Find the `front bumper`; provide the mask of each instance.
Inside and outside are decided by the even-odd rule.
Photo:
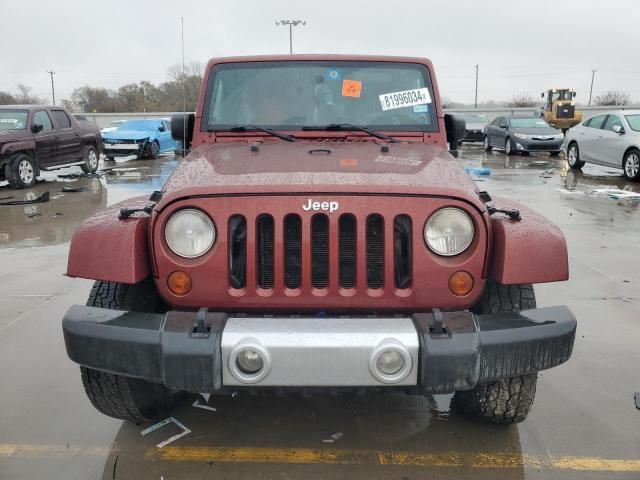
[[[104,143],[103,146],[104,150],[104,154],[110,156],[119,156],[142,155],[144,148],[144,144],[132,143]]]
[[[471,389],[478,383],[530,373],[554,367],[568,360],[572,353],[577,320],[565,306],[543,308],[514,313],[475,315],[469,312],[422,313],[407,317],[242,317],[216,313],[173,311],[163,315],[120,311],[74,305],[67,312],[63,320],[64,337],[69,358],[84,366],[163,384],[169,388],[194,392],[212,392],[227,387],[367,387],[398,386],[415,389],[423,393],[443,393]],[[236,366],[235,355],[245,346],[264,353],[265,366],[259,375],[244,377]],[[377,355],[389,347],[404,355],[406,367],[393,380],[380,374],[375,368]],[[200,329],[196,328],[198,314],[203,322]]]
[[[482,142],[484,139],[484,135],[483,130],[466,130],[465,135],[463,139],[464,142]]]
[[[518,151],[535,152],[548,152],[561,151],[564,139],[552,140],[544,140],[522,139],[514,137],[512,140],[513,146],[512,150]]]

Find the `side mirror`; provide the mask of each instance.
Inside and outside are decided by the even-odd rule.
[[[34,133],[38,133],[43,130],[43,125],[41,124],[33,124],[31,127],[31,131]]]
[[[195,118],[195,114],[191,113],[178,113],[171,116],[171,135],[174,140],[184,142],[183,147],[184,151],[190,149],[193,138]]]
[[[624,128],[620,125],[614,125],[612,128],[612,130],[616,133],[620,135],[625,133],[625,132]]]
[[[165,132],[166,129],[165,129],[164,125],[160,125],[158,128],[159,131],[161,132]]]
[[[509,126],[505,124],[501,124],[500,127],[502,129],[507,129],[508,127]]]
[[[572,94],[572,95],[575,99],[576,96],[576,94],[575,90]]]
[[[451,114],[445,114],[444,118],[445,122],[446,139],[449,144],[453,156],[457,158],[457,150],[458,144],[464,137],[466,133],[466,121],[462,116]]]

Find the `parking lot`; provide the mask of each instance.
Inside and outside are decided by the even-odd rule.
[[[640,199],[597,192],[604,188],[640,193],[640,184],[626,181],[620,172],[587,164],[582,172],[568,169],[566,160],[545,155],[507,156],[499,152],[485,152],[476,144],[463,146],[461,161],[467,167],[489,167],[491,174],[474,176],[480,190],[519,201],[541,213],[561,228],[568,242],[571,278],[568,282],[535,286],[539,306],[568,305],[579,320],[573,356],[565,365],[541,373],[533,412],[524,423],[504,428],[464,420],[450,410],[450,395],[421,398],[398,394],[288,396],[239,394],[232,397],[185,398],[172,415],[192,432],[161,449],[155,446],[181,430],[171,424],[142,437],[141,432],[149,426],[116,421],[95,411],[84,394],[77,365],[66,357],[60,322],[70,304],[86,302],[92,281],[64,277],[69,242],[75,228],[84,219],[111,204],[158,189],[181,159],[163,155],[159,160],[125,161],[101,167],[99,176],[75,178],[76,168],[47,172],[32,190],[0,189],[0,198],[14,200],[33,199],[49,190],[51,199],[47,203],[0,207],[0,365],[0,479],[164,478],[336,478],[459,479],[640,478],[640,412],[634,402],[634,392],[640,392],[640,272],[637,268],[640,245]],[[117,256],[117,251],[95,251],[96,256]]]

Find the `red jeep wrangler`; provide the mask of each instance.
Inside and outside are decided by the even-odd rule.
[[[96,408],[108,416],[142,422],[165,415],[180,392],[228,393],[242,389],[398,389],[424,395],[456,392],[453,404],[466,414],[494,423],[517,423],[526,417],[534,400],[537,372],[563,363],[571,356],[577,320],[565,306],[537,308],[532,284],[568,279],[567,245],[559,229],[535,212],[506,199],[493,198],[479,190],[447,148],[464,136],[464,122],[442,113],[433,65],[424,58],[296,55],[214,59],[209,62],[196,113],[172,117],[172,134],[193,149],[158,193],[116,205],[83,223],[72,238],[67,275],[97,280],[86,306],[73,305],[64,316],[63,327],[68,356],[80,365],[85,391]],[[95,254],[104,251],[118,252],[116,257]]]

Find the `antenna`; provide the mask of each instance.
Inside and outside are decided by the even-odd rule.
[[[186,117],[186,85],[185,62],[184,35],[184,19],[185,18],[181,17],[181,37],[182,59],[182,69],[183,103],[183,134],[182,155],[185,156],[186,146],[186,126],[187,122]]]

